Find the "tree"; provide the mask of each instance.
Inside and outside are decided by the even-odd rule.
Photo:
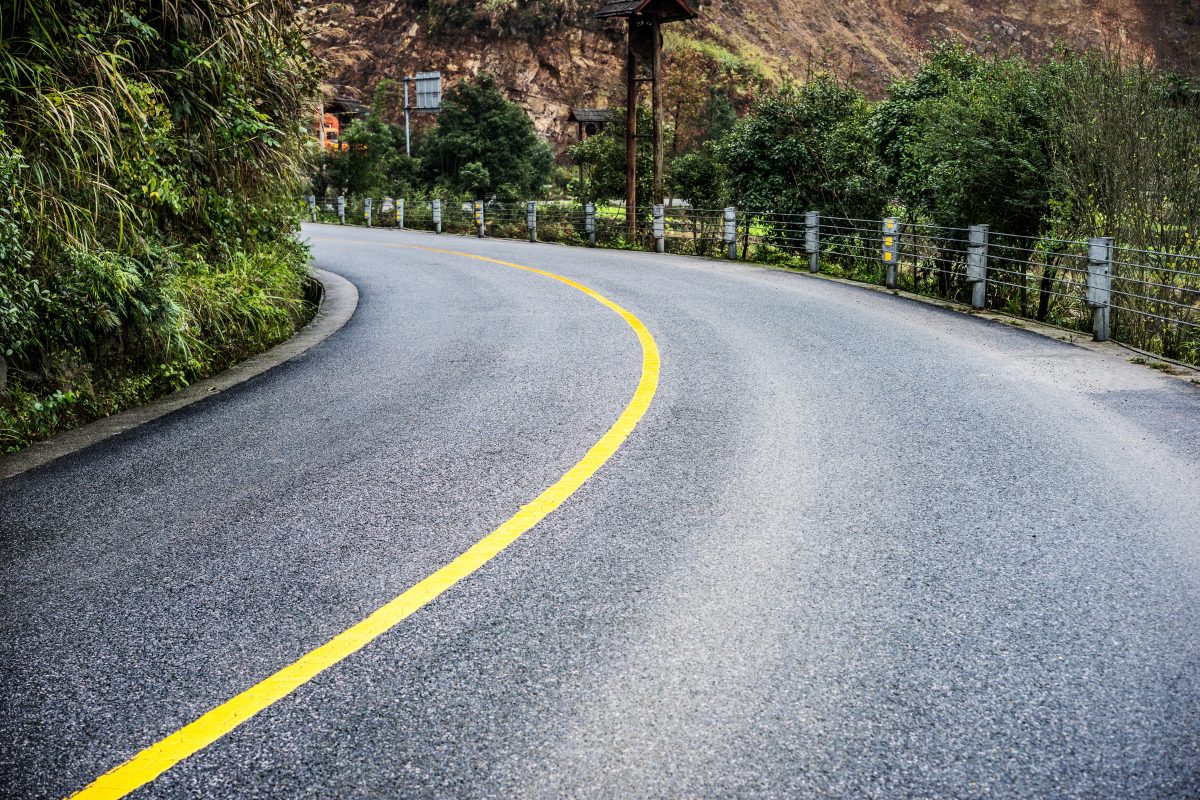
[[[743,208],[793,213],[814,209],[850,217],[878,218],[888,200],[874,141],[867,132],[868,106],[862,94],[842,86],[829,76],[819,76],[801,88],[785,87],[757,104],[722,141],[717,151],[728,175],[727,182],[732,202]]]
[[[625,198],[627,154],[625,137],[626,125],[626,108],[613,106],[611,121],[602,132],[572,147],[570,153],[573,163],[585,167],[587,177],[585,190],[579,192],[581,201],[596,202]],[[638,140],[638,198],[647,203],[652,195],[653,167],[653,152],[651,139],[643,138]],[[638,107],[638,129],[645,132],[652,129],[651,113],[644,107]]]
[[[706,145],[696,152],[683,154],[672,161],[668,174],[668,182],[673,196],[686,201],[694,208],[710,209],[723,208],[725,199],[724,166],[716,154],[714,146]]]
[[[446,92],[438,122],[425,140],[421,159],[423,175],[432,183],[440,183],[454,190],[509,200],[539,196],[552,171],[554,161],[551,147],[536,134],[531,120],[520,106],[505,99],[491,76],[483,74],[470,81],[461,82]]]
[[[928,207],[932,203],[925,193],[928,187],[921,185],[921,166],[915,164],[912,152],[913,141],[920,133],[921,103],[942,98],[955,88],[976,77],[984,67],[984,60],[977,54],[967,50],[960,40],[946,40],[935,45],[925,56],[925,62],[912,77],[894,81],[888,89],[888,97],[872,110],[868,123],[877,151],[884,178],[891,194],[907,206],[914,208]]]
[[[347,147],[343,150],[329,148],[319,155],[312,178],[314,192],[320,197],[328,187],[340,192],[344,189],[355,195],[379,196],[387,194],[410,195],[416,184],[420,165],[418,160],[406,154],[404,126],[384,122],[383,109],[387,92],[395,85],[392,81],[385,80],[377,87],[372,111],[368,115],[354,119],[339,141]]]
[[[985,222],[1001,232],[1036,235],[1046,214],[1051,191],[1047,108],[1040,73],[1023,58],[987,59],[965,50],[961,44],[946,43],[934,51],[926,65],[910,80],[894,85],[890,99],[879,105],[872,117],[872,126],[896,194],[910,210],[940,225],[956,228]]]

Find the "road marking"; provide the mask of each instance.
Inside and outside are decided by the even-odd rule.
[[[641,377],[630,401],[612,427],[559,480],[465,552],[347,630],[131,758],[99,777],[71,798],[120,798],[147,784],[178,763],[205,748],[329,668],[351,656],[487,563],[567,500],[618,450],[648,409],[656,391],[660,372],[660,354],[651,333],[636,316],[593,290],[566,277],[534,268],[469,253],[437,248],[387,244],[391,247],[402,247],[454,255],[522,270],[557,280],[585,294],[619,314],[637,335],[642,351]]]

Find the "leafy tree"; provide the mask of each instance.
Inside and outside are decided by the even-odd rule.
[[[695,152],[683,154],[672,161],[668,175],[670,189],[673,196],[686,201],[694,208],[713,209],[724,207],[725,194],[724,181],[724,166],[716,154],[714,146],[708,145]]]
[[[531,120],[520,106],[505,99],[492,77],[484,73],[473,80],[459,83],[446,92],[438,122],[424,142],[421,161],[424,175],[430,182],[443,184],[457,191],[491,195],[508,200],[539,196],[552,171],[554,162],[552,150],[536,133]]]
[[[893,195],[908,207],[923,208],[932,204],[920,182],[922,165],[916,163],[912,153],[913,139],[919,135],[922,118],[921,103],[942,98],[964,83],[971,81],[982,72],[985,62],[978,54],[967,50],[960,40],[947,40],[937,43],[925,56],[925,62],[913,76],[893,82],[888,91],[888,97],[874,107],[867,122],[876,146],[884,178]]]
[[[737,110],[727,94],[714,87],[710,89],[704,113],[706,124],[704,141],[709,142],[719,141],[732,131],[738,120]]]
[[[813,208],[844,216],[870,218],[879,217],[888,199],[873,141],[865,125],[870,113],[864,96],[826,76],[819,76],[801,88],[786,87],[758,103],[721,142],[718,153],[725,168],[731,199],[742,208],[797,213]]]
[[[942,44],[913,79],[894,85],[891,98],[878,106],[872,118],[872,127],[879,139],[881,154],[898,196],[910,210],[941,225],[957,227],[986,222],[998,230],[1025,235],[1037,234],[1047,210],[1051,191],[1048,146],[1050,130],[1040,72],[1022,58],[988,60],[965,50],[961,44]]]
[[[481,196],[486,194],[492,182],[490,174],[486,168],[478,161],[474,161],[463,166],[458,175],[459,185],[469,193],[475,196]]]
[[[624,199],[626,195],[626,108],[614,106],[610,122],[601,133],[573,146],[569,152],[575,166],[584,165],[587,175],[586,186],[579,199],[590,202]],[[638,195],[640,204],[647,204],[653,194],[653,144],[648,138],[638,139]],[[652,119],[649,109],[638,107],[638,131],[652,130]]]

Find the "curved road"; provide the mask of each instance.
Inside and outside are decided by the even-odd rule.
[[[551,271],[593,288],[642,319],[662,350],[661,382],[647,414],[613,457],[552,514],[490,562],[391,630],[138,791],[134,797],[1054,797],[1197,798],[1200,786],[1200,389],[1111,356],[873,291],[784,272],[686,258],[312,225],[317,264],[356,283],[361,303],[349,325],[310,352],[229,392],[0,484],[0,796],[64,796],[335,636],[462,553],[562,476],[612,426],[638,384],[643,352],[623,318],[571,287],[537,274],[411,246],[453,248]]]

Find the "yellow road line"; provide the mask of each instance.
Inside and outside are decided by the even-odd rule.
[[[467,253],[436,248],[416,247],[519,269],[557,280],[583,293],[619,314],[636,334],[642,349],[641,377],[632,398],[615,423],[568,472],[517,513],[462,554],[341,634],[134,756],[98,778],[71,797],[80,798],[121,798],[150,782],[170,768],[214,742],[332,666],[343,661],[481,567],[561,505],[615,453],[647,411],[658,386],[661,359],[655,341],[643,323],[627,310],[582,284],[547,271]]]

